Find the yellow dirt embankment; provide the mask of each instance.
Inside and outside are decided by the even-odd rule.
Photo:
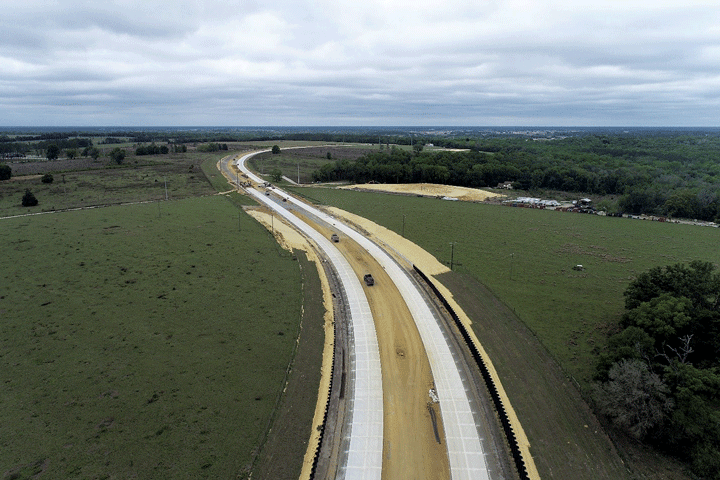
[[[347,221],[348,223],[357,225],[364,230],[370,233],[374,240],[378,240],[383,244],[409,262],[415,264],[428,275],[435,275],[448,272],[449,268],[441,263],[433,256],[417,245],[411,242],[394,232],[367,219],[334,207],[326,208],[330,213]]]
[[[504,197],[505,195],[478,189],[455,186],[422,183],[420,184],[362,184],[346,186],[340,188],[361,190],[365,190],[416,195],[439,196],[445,196],[455,198],[462,201],[484,201],[496,197]]]

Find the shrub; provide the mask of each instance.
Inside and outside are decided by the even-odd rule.
[[[41,179],[42,183],[50,184],[53,183],[54,179],[52,175],[53,174],[47,173],[43,175]]]
[[[37,199],[32,193],[29,189],[26,189],[24,194],[22,198],[22,206],[27,207],[34,206],[38,205],[38,201]]]
[[[169,153],[169,147],[166,145],[156,145],[154,142],[150,145],[142,146],[138,146],[135,153],[137,156],[148,155],[165,154]]]
[[[12,171],[10,166],[6,165],[2,164],[4,165],[0,165],[0,180],[6,180],[10,179],[12,175]]]
[[[49,160],[54,160],[58,158],[60,153],[61,153],[60,147],[56,144],[51,144],[47,146],[46,154],[46,158]]]
[[[198,144],[197,150],[201,152],[216,152],[223,149],[222,145],[218,144],[219,143],[209,142],[211,143],[207,143],[199,145]],[[225,150],[227,149],[226,147]]]
[[[662,424],[668,412],[672,411],[673,401],[668,397],[670,390],[658,375],[650,371],[644,362],[636,359],[624,359],[613,365],[609,372],[609,381],[596,386],[595,398],[601,411],[610,417],[616,426],[627,431],[635,438],[642,439],[653,429]]]
[[[122,164],[125,158],[126,154],[125,150],[122,149],[118,147],[115,147],[109,154],[111,159],[115,161],[118,165]]]

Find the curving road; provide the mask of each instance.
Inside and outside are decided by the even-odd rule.
[[[380,479],[382,470],[383,424],[383,403],[380,362],[377,339],[370,308],[364,291],[348,262],[328,239],[281,205],[271,200],[255,187],[245,189],[261,204],[269,208],[315,242],[327,257],[337,274],[349,307],[353,337],[355,389],[353,391],[353,401],[350,442],[346,461],[344,467],[346,479]],[[262,180],[244,167],[244,161],[253,154],[242,157],[242,171],[253,181],[261,185]]]
[[[397,287],[412,316],[425,348],[436,387],[451,479],[485,479],[496,478],[495,474],[499,469],[488,467],[487,452],[482,448],[487,442],[488,430],[476,420],[466,384],[447,337],[426,299],[405,270],[398,265],[394,259],[377,245],[337,219],[277,189],[273,189],[273,194],[282,198],[283,202],[277,202],[255,187],[247,187],[247,191],[260,203],[280,215],[314,241],[331,261],[341,280],[342,287],[350,305],[354,356],[355,383],[352,393],[350,438],[347,457],[340,472],[341,477],[362,479],[381,478],[383,457],[383,396],[377,335],[366,297],[356,275],[338,249],[320,233],[285,207],[290,206],[306,215],[331,226],[341,234],[355,242],[373,257]],[[260,152],[253,152],[238,159],[235,165],[253,182],[260,185],[265,181],[248,170],[245,165],[246,160]],[[232,179],[236,174],[224,163],[225,174]]]

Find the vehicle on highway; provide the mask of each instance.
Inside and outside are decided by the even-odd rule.
[[[364,276],[364,280],[367,286],[373,286],[375,282],[374,283],[374,279],[371,274],[365,274]]]
[[[333,233],[330,238],[333,242],[338,243],[340,240],[339,236],[335,233]]]

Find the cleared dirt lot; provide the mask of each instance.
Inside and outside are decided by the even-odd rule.
[[[361,184],[346,186],[341,188],[358,190],[363,191],[374,191],[399,194],[429,196],[451,197],[463,201],[484,201],[498,197],[504,197],[504,195],[484,190],[463,187],[444,185],[421,183],[423,184]]]

